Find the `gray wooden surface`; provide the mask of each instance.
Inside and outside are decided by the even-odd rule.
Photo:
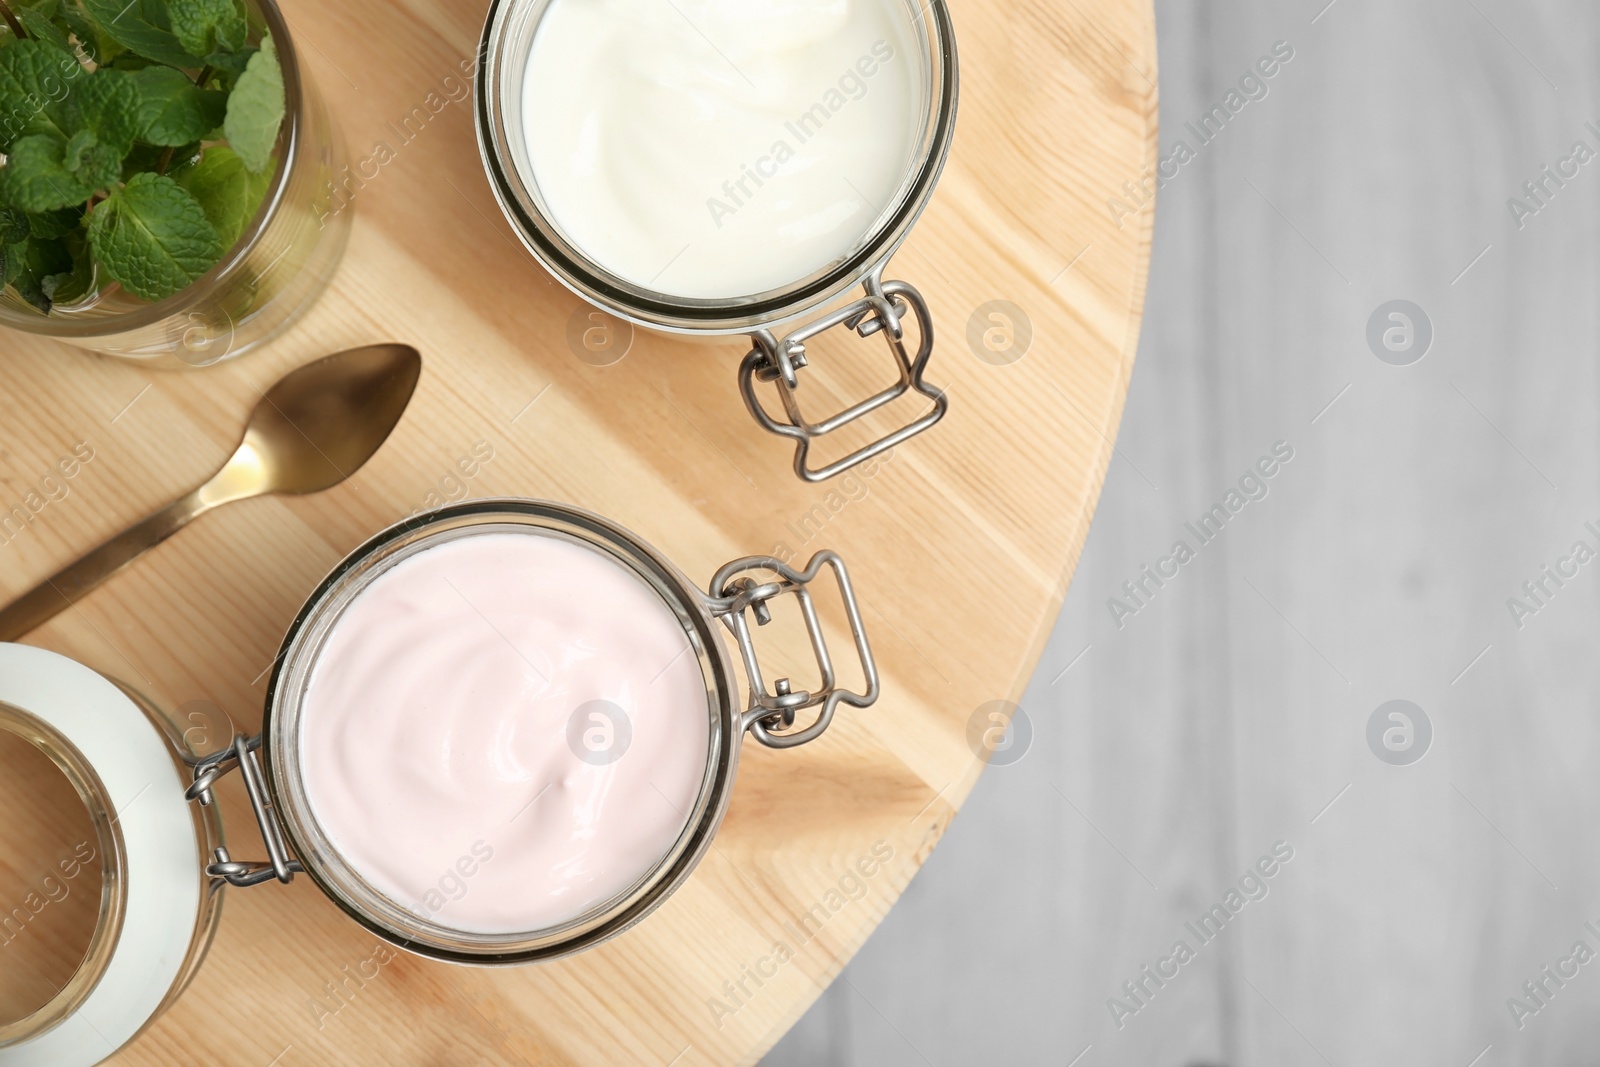
[[[1580,142],[1600,152],[1600,11],[1576,0],[1158,1],[1164,158],[1257,59],[1287,40],[1295,56],[1162,191],[1142,348],[1107,487],[1066,607],[1023,705],[1034,731],[1022,760],[990,767],[930,863],[858,957],[766,1061],[767,1067],[1006,1064],[1273,1067],[1576,1065],[1600,1062],[1600,959],[1579,963],[1575,943],[1600,953],[1600,748],[1596,682],[1600,562],[1558,564],[1579,540],[1600,549],[1597,468],[1596,284],[1600,158],[1583,166],[1518,225],[1507,204]],[[1433,324],[1432,348],[1410,366],[1380,362],[1366,339],[1371,314],[1392,299],[1413,300]],[[1392,766],[1368,746],[1368,718],[1394,698],[1420,706],[1434,733],[1421,761]],[[1187,529],[1281,440],[1294,456],[1205,546]],[[1189,930],[1278,841],[1294,852],[1208,944]],[[1197,551],[1119,630],[1106,602],[1182,539]],[[1107,1004],[1182,939],[1195,957],[1119,1021]],[[1517,620],[1507,604],[1546,564],[1578,570]],[[1577,973],[1556,985],[1544,966]]]

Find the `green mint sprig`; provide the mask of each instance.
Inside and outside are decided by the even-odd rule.
[[[158,301],[180,291],[208,272],[240,237],[266,196],[285,113],[285,89],[274,40],[264,33],[254,42],[242,0],[0,0],[0,283],[42,312],[77,301],[113,282],[141,300]]]

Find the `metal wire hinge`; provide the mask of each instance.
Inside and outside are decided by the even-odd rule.
[[[213,861],[205,870],[209,877],[235,886],[246,887],[274,879],[288,884],[296,873],[304,873],[304,866],[291,857],[263,778],[257,754],[262,744],[262,736],[248,737],[240,732],[228,747],[191,763],[194,780],[185,793],[187,799],[209,807],[214,801],[213,786],[221,778],[237,767],[243,779],[259,831],[270,858],[265,862],[236,861],[232,859],[226,847],[218,846],[213,853]]]
[[[807,482],[821,482],[886,451],[937,423],[947,411],[948,399],[942,390],[922,380],[933,346],[933,322],[927,304],[917,289],[904,281],[882,281],[882,265],[864,281],[865,297],[779,339],[767,328],[751,334],[753,345],[739,369],[741,393],[752,416],[768,431],[797,440],[794,464],[795,473]],[[862,338],[881,332],[897,362],[898,382],[833,416],[810,423],[801,412],[796,395],[800,384],[797,371],[807,366],[805,341],[840,324],[855,330]],[[806,465],[810,446],[818,439],[913,391],[932,399],[934,407],[913,422],[825,466],[813,470]],[[784,411],[784,418],[773,418],[756,394],[755,381],[775,383]],[[916,357],[909,356],[904,342],[903,318],[908,309],[918,322],[920,340]]]
[[[840,702],[863,709],[875,702],[879,693],[878,676],[844,561],[831,550],[815,554],[804,571],[798,571],[772,556],[754,556],[736,560],[722,567],[712,579],[709,605],[731,630],[739,647],[749,681],[749,703],[741,724],[763,744],[780,749],[810,742],[826,730]],[[770,692],[766,689],[746,613],[753,615],[758,626],[771,622],[770,600],[791,593],[799,603],[813,651],[821,673],[820,687],[816,691],[794,690],[788,677],[776,679]],[[834,570],[866,682],[865,694],[837,688],[833,666],[809,587],[826,565]],[[799,711],[821,706],[815,721],[802,729],[788,733]],[[777,575],[776,581],[758,582],[750,573],[761,570]]]

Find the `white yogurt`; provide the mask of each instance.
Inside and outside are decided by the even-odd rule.
[[[641,287],[683,298],[734,299],[786,286],[840,261],[858,248],[893,202],[910,171],[927,104],[927,60],[902,0],[554,0],[536,30],[522,86],[523,123],[531,178],[556,226],[594,262]]]

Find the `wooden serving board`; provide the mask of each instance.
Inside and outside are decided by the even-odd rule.
[[[1123,189],[1155,162],[1156,108],[1153,13],[1147,0],[954,0],[963,93],[953,156],[930,208],[889,272],[919,285],[932,305],[939,343],[928,377],[951,394],[948,418],[866,475],[812,487],[792,476],[789,445],[752,424],[735,390],[739,342],[705,345],[640,332],[620,363],[594,367],[568,348],[568,322],[583,305],[545,275],[510,235],[480,168],[469,102],[451,98],[459,65],[477,47],[482,2],[286,0],[288,20],[357,160],[386,144],[393,154],[358,192],[350,250],[330,291],[296,328],[268,348],[207,371],[163,374],[14,333],[0,337],[0,505],[21,504],[80,442],[94,454],[19,534],[0,543],[0,595],[9,597],[210,473],[229,452],[258,393],[290,368],[333,350],[386,339],[417,345],[427,364],[411,408],[387,446],[348,483],[318,497],[251,501],[210,514],[28,639],[124,680],[170,710],[215,703],[247,729],[258,723],[267,667],[301,601],[343,555],[381,527],[442,498],[491,495],[543,496],[597,510],[636,531],[702,584],[722,562],[749,553],[837,548],[849,562],[882,674],[883,697],[870,711],[843,710],[822,740],[782,753],[748,742],[730,813],[713,850],[683,889],[641,926],[597,950],[558,964],[509,970],[461,969],[384,951],[305,880],[228,893],[219,936],[190,991],[117,1059],[118,1064],[716,1064],[754,1062],[792,1024],[875,927],[929,854],[982,770],[968,728],[985,703],[1018,699],[1063,595],[1097,500],[1131,371],[1145,290],[1152,212]],[[806,387],[818,405],[878,388],[890,368],[875,341],[819,348]],[[978,358],[966,335],[977,308],[996,299],[1024,309],[1033,335],[1023,358],[1002,366]],[[768,640],[769,654],[803,686],[810,659],[792,625]],[[239,855],[257,852],[238,782],[228,782],[223,807]],[[838,660],[849,659],[842,611],[820,596]],[[7,855],[22,855],[28,827],[6,827]]]

